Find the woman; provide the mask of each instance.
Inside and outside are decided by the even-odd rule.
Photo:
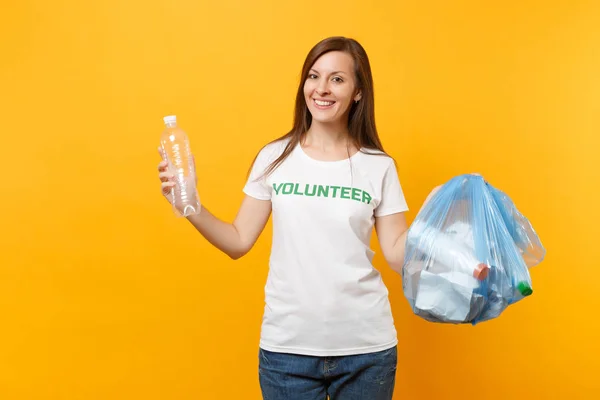
[[[209,242],[235,260],[251,250],[273,211],[273,236],[269,273],[265,290],[265,305],[259,352],[259,380],[264,400],[322,400],[326,398],[346,400],[391,400],[394,388],[397,359],[397,339],[386,287],[372,263],[373,253],[369,247],[372,228],[375,227],[384,258],[399,273],[403,263],[407,224],[404,213],[408,210],[393,159],[384,152],[375,126],[373,84],[369,60],[362,46],[356,40],[333,36],[318,43],[309,53],[303,66],[301,83],[297,93],[294,125],[289,133],[263,147],[254,161],[244,191],[246,195],[233,223],[223,222],[205,209],[198,215],[187,218]],[[166,196],[174,184],[164,161],[159,164],[163,192]]]

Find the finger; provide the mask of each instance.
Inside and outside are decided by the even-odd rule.
[[[158,165],[158,170],[159,172],[163,172],[166,171],[167,167],[167,162],[165,161],[161,161]]]
[[[159,178],[161,181],[162,182],[166,182],[171,181],[174,177],[174,175],[168,172],[163,172],[159,173]]]
[[[170,193],[171,189],[171,188],[175,186],[175,183],[173,182],[163,182],[161,185],[162,192],[165,194],[166,194]]]

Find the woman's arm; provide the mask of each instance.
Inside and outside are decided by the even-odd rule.
[[[215,216],[203,207],[198,215],[187,216],[188,221],[197,229],[199,233],[213,245],[233,259],[238,259],[250,251],[267,223],[271,212],[271,201],[256,199],[250,196],[246,195],[242,202],[235,219],[232,223],[225,222]],[[169,193],[175,184],[173,174],[167,171],[167,163],[163,160],[158,164],[159,177],[161,181],[162,192],[165,198],[170,201]]]
[[[379,242],[385,259],[392,269],[401,274],[404,259],[405,247],[408,228],[405,213],[403,212],[380,217],[376,217],[375,226]]]
[[[221,220],[216,217],[203,207],[199,214],[186,217],[190,222],[206,240],[233,259],[238,259],[248,253],[254,245],[264,228],[269,218],[271,211],[271,200],[259,200],[246,195],[241,205],[237,215],[233,223],[228,223]]]
[[[380,217],[376,217],[375,223],[375,227],[380,245],[385,259],[392,269],[399,273],[401,273],[404,262],[406,242],[408,230],[408,225],[406,219],[405,212],[397,213]],[[421,208],[423,208],[431,198],[442,186],[438,186],[432,190],[426,199]]]

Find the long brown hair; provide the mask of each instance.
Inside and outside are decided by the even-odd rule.
[[[348,119],[348,126],[351,143],[360,151],[364,149],[377,150],[386,155],[378,135],[375,122],[373,79],[369,60],[366,52],[360,43],[351,38],[337,36],[327,38],[319,42],[311,49],[306,58],[303,66],[295,103],[295,111],[293,127],[287,134],[270,142],[269,144],[283,140],[290,139],[281,155],[269,165],[260,177],[268,175],[284,161],[301,141],[311,125],[312,117],[305,100],[304,93],[304,84],[314,63],[324,54],[333,51],[341,51],[350,55],[354,61],[356,88],[361,91],[361,100],[356,103],[352,101]]]

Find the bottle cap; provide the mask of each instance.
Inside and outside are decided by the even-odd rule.
[[[527,296],[531,295],[533,291],[527,282],[519,282],[517,286],[517,288],[521,294],[521,295],[526,296]]]
[[[165,116],[163,119],[163,120],[165,124],[176,123],[176,115],[171,115],[169,116]]]
[[[487,277],[490,269],[489,266],[483,263],[479,263],[476,267],[473,272],[473,275],[476,279],[481,280],[485,280]]]

